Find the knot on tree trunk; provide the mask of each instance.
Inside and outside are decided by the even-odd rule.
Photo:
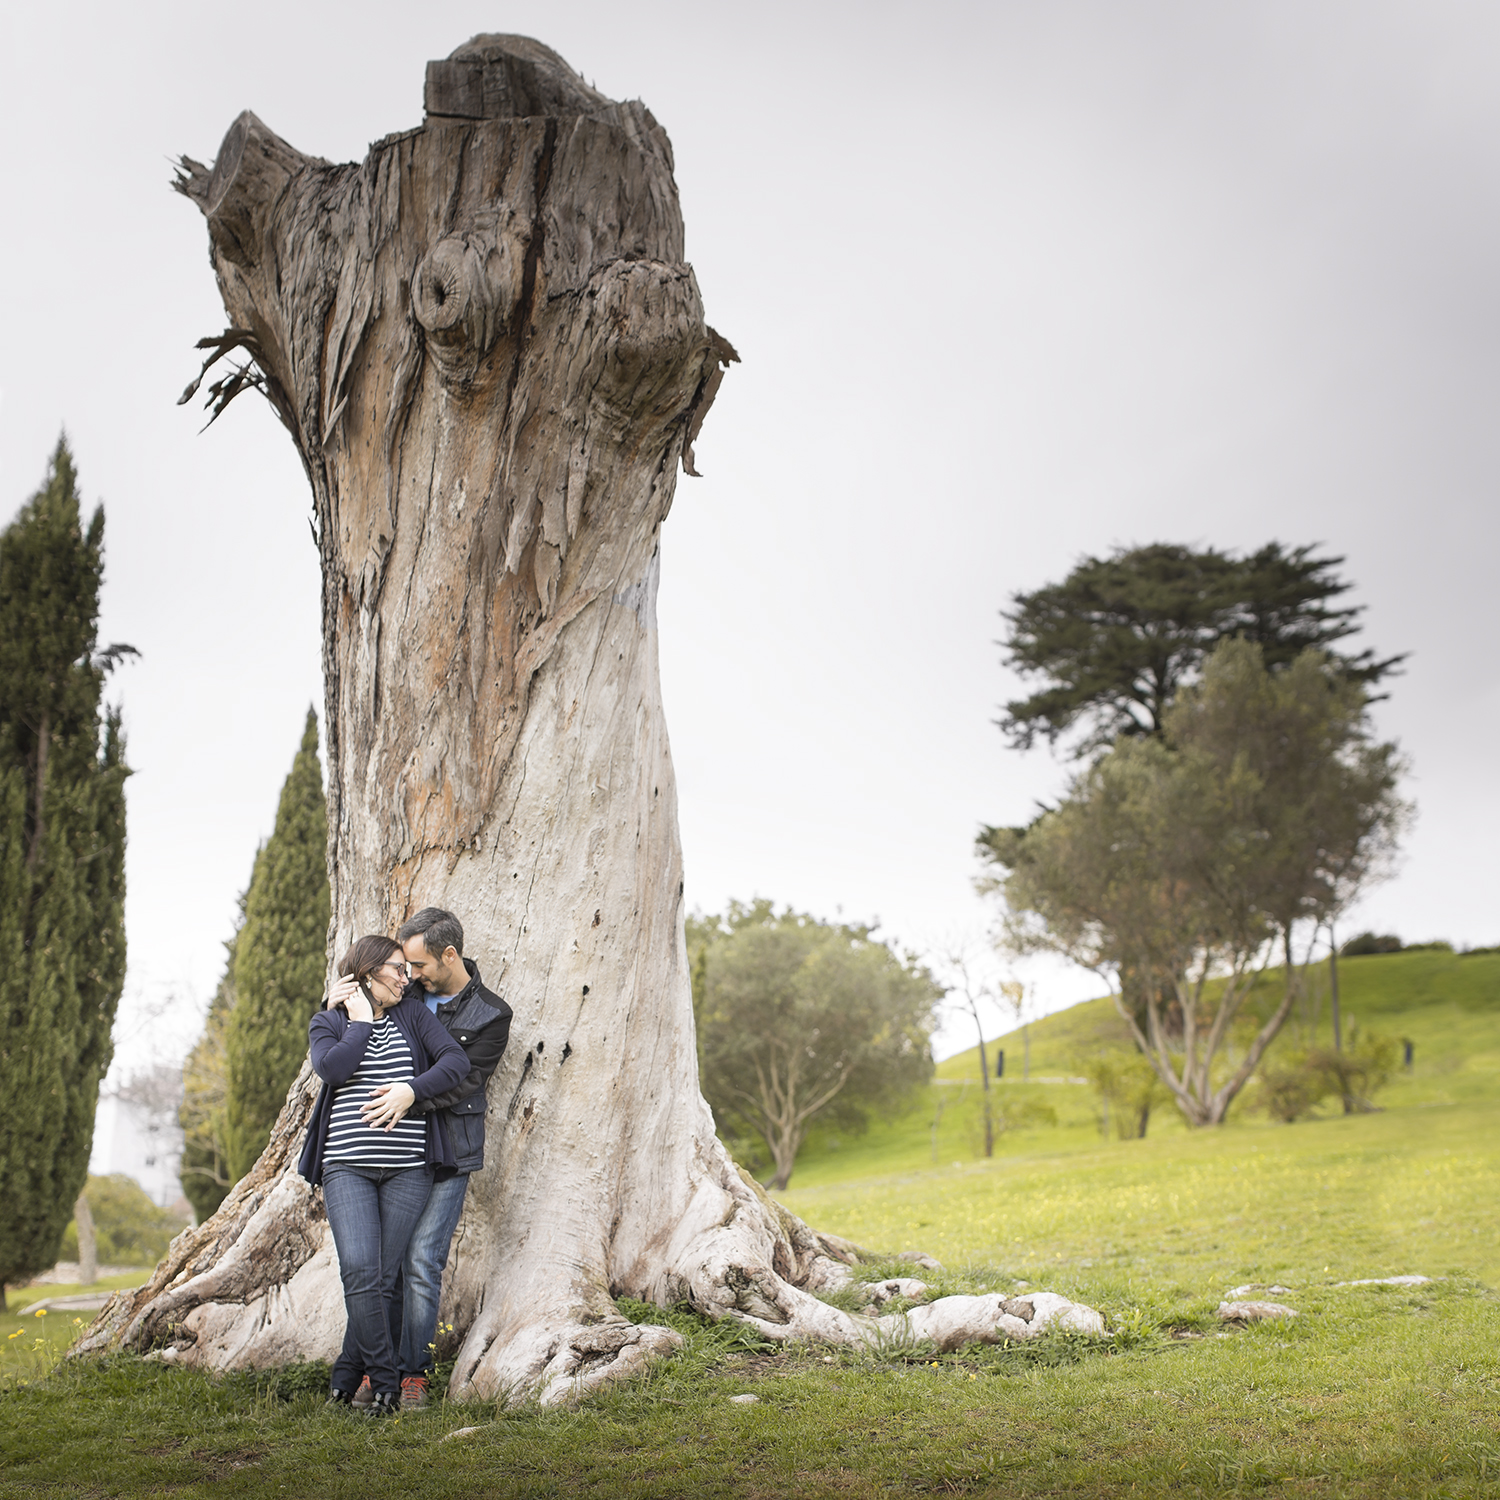
[[[684,410],[690,411],[695,389],[701,386],[706,354],[702,303],[691,267],[654,261],[619,260],[606,267],[587,292],[591,327],[598,329],[593,395],[613,406],[630,422],[654,418],[663,428],[682,421]]]
[[[488,353],[505,330],[521,296],[522,258],[508,236],[477,230],[440,239],[421,260],[412,279],[412,311],[425,333],[428,348],[444,380],[451,385],[467,385],[474,380],[480,359]]]

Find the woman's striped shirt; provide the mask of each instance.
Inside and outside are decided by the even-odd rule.
[[[387,1016],[375,1022],[360,1065],[348,1081],[335,1088],[324,1162],[345,1162],[363,1166],[399,1168],[426,1165],[426,1126],[423,1118],[408,1114],[389,1131],[367,1125],[360,1114],[363,1106],[369,1101],[371,1090],[382,1084],[411,1081],[415,1072],[410,1048],[398,1025]]]

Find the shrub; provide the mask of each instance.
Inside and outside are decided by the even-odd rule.
[[[1082,1068],[1100,1099],[1098,1117],[1101,1134],[1108,1135],[1111,1125],[1117,1139],[1133,1139],[1146,1137],[1151,1110],[1155,1104],[1167,1102],[1170,1096],[1150,1063],[1137,1052],[1109,1051],[1098,1054]]]
[[[1365,932],[1355,936],[1342,945],[1339,951],[1342,957],[1350,957],[1399,952],[1403,950],[1403,945],[1400,939],[1394,935],[1377,935],[1371,932]]]
[[[1260,1069],[1261,1104],[1272,1117],[1288,1124],[1311,1113],[1318,1104],[1331,1096],[1340,1099],[1345,1113],[1368,1112],[1376,1109],[1371,1096],[1388,1081],[1396,1062],[1398,1046],[1392,1038],[1360,1033],[1357,1025],[1351,1025],[1347,1046],[1341,1052],[1326,1046],[1278,1054]]]
[[[1371,1101],[1373,1094],[1388,1081],[1396,1062],[1397,1044],[1393,1039],[1369,1034],[1361,1035],[1356,1026],[1351,1026],[1349,1044],[1342,1052],[1327,1047],[1315,1048],[1309,1055],[1309,1063],[1324,1079],[1324,1095],[1334,1095],[1342,1099],[1345,1113],[1373,1111],[1376,1107]]]
[[[1271,1117],[1284,1123],[1291,1123],[1309,1113],[1327,1094],[1326,1080],[1321,1071],[1312,1065],[1307,1052],[1278,1052],[1260,1068],[1261,1103]]]

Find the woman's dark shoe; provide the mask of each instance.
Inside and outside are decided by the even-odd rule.
[[[329,1398],[325,1403],[325,1407],[343,1407],[351,1405],[355,1395],[354,1392],[333,1387]]]
[[[371,1418],[400,1414],[400,1397],[398,1393],[375,1392],[364,1413]]]

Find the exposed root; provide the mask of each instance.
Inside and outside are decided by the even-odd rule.
[[[1054,1326],[1097,1335],[1105,1331],[1100,1313],[1052,1293],[942,1297],[927,1303],[928,1283],[908,1276],[859,1285],[850,1268],[877,1257],[851,1242],[814,1231],[735,1166],[712,1136],[696,1162],[703,1176],[675,1236],[614,1290],[664,1306],[683,1301],[708,1317],[742,1322],[778,1345],[802,1342],[876,1350],[925,1344],[942,1353],[969,1343],[1029,1339]],[[207,1369],[272,1366],[302,1359],[333,1359],[343,1334],[343,1311],[337,1264],[320,1199],[295,1172],[295,1155],[316,1088],[309,1069],[303,1069],[264,1155],[208,1222],[179,1236],[145,1287],[115,1295],[71,1352],[75,1358],[117,1349]],[[681,1335],[662,1325],[632,1325],[617,1315],[604,1278],[533,1262],[508,1286],[494,1284],[468,1317],[451,1387],[453,1395],[559,1404],[635,1374],[682,1344]],[[829,1304],[818,1296],[856,1287],[866,1300],[856,1313]],[[879,1311],[897,1298],[920,1303],[902,1313]],[[930,1256],[900,1256],[926,1268],[941,1269]]]
[[[591,1326],[576,1325],[565,1332],[557,1352],[541,1372],[533,1392],[544,1407],[576,1399],[604,1385],[640,1373],[653,1357],[668,1354],[683,1344],[682,1335],[662,1325],[633,1325],[614,1319]]]
[[[1102,1336],[1105,1322],[1097,1311],[1052,1293],[1031,1293],[1015,1299],[997,1295],[944,1297],[902,1313],[870,1316],[896,1297],[925,1297],[928,1285],[913,1278],[895,1278],[869,1286],[869,1302],[863,1313],[850,1313],[822,1301],[814,1293],[838,1291],[854,1283],[849,1266],[878,1258],[850,1241],[817,1233],[780,1205],[724,1155],[718,1181],[739,1208],[703,1234],[694,1248],[687,1301],[711,1317],[737,1318],[755,1328],[767,1340],[782,1344],[804,1341],[859,1347],[879,1347],[892,1343],[930,1342],[939,1351],[955,1350],[965,1343],[1034,1338],[1053,1325]],[[933,1258],[908,1252],[899,1258],[933,1269],[941,1269]]]
[[[945,1297],[902,1314],[884,1316],[875,1321],[885,1337],[906,1337],[931,1343],[938,1352],[951,1352],[970,1342],[997,1343],[1034,1338],[1054,1327],[1102,1337],[1106,1329],[1100,1312],[1056,1294],[1043,1292],[1008,1298],[998,1294]]]
[[[178,1235],[144,1286],[115,1292],[69,1352],[69,1359],[118,1350],[187,1349],[209,1330],[204,1308],[223,1304],[231,1322],[241,1318],[247,1305],[273,1296],[255,1321],[261,1330],[276,1320],[277,1302],[293,1313],[301,1300],[293,1289],[318,1281],[319,1262],[329,1262],[332,1247],[321,1202],[295,1170],[295,1160],[319,1086],[308,1063],[303,1064],[261,1157],[207,1221]],[[303,1314],[317,1324],[328,1321],[328,1311],[316,1293],[307,1299]],[[277,1363],[276,1350],[270,1350],[258,1363]],[[229,1367],[233,1359],[212,1360],[215,1368]]]

